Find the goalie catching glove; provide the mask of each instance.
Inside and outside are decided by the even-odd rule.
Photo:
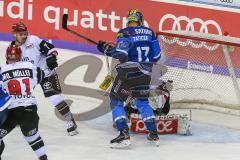
[[[58,67],[57,58],[55,54],[54,53],[50,53],[47,57],[46,62],[49,69],[52,70],[57,67]]]
[[[110,51],[114,48],[113,44],[103,41],[99,41],[97,47],[97,49],[101,52],[105,54],[106,53]]]

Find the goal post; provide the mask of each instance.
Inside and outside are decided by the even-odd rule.
[[[171,104],[180,104],[184,105],[191,104],[204,104],[240,110],[240,38],[195,32],[187,31],[163,31],[157,33],[158,38],[161,46],[162,52],[161,51],[162,57],[160,62],[168,67],[168,72],[163,77],[164,80],[173,80],[173,89],[171,93]]]

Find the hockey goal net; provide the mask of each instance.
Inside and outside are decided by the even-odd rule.
[[[240,38],[236,38],[228,36],[223,36],[193,32],[165,31],[157,33],[157,34],[162,50],[162,56],[161,63],[165,64],[168,68],[168,72],[163,77],[164,80],[173,80],[173,89],[171,93],[171,102],[174,107],[187,107],[196,105],[201,108],[201,104],[213,106],[219,106],[224,109],[227,108],[240,111],[240,92],[239,88],[240,80]]]

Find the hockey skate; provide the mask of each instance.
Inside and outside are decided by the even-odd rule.
[[[46,155],[42,155],[44,156],[39,157],[39,160],[48,160],[48,159]]]
[[[119,136],[114,139],[110,141],[110,148],[126,148],[130,146],[131,145],[130,140],[129,131],[130,130],[126,129],[122,131],[121,131],[119,135]]]
[[[158,147],[159,145],[159,141],[160,143],[157,131],[150,131],[147,137],[147,138],[151,144],[152,144]]]
[[[69,136],[73,136],[78,134],[80,132],[77,131],[77,127],[76,123],[74,119],[70,120],[72,121],[67,121],[67,131]]]

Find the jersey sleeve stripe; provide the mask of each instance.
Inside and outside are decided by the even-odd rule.
[[[161,56],[160,55],[159,53],[158,55],[153,57],[153,59],[157,59]]]
[[[123,53],[128,54],[128,52],[124,50],[118,49],[115,50]]]

